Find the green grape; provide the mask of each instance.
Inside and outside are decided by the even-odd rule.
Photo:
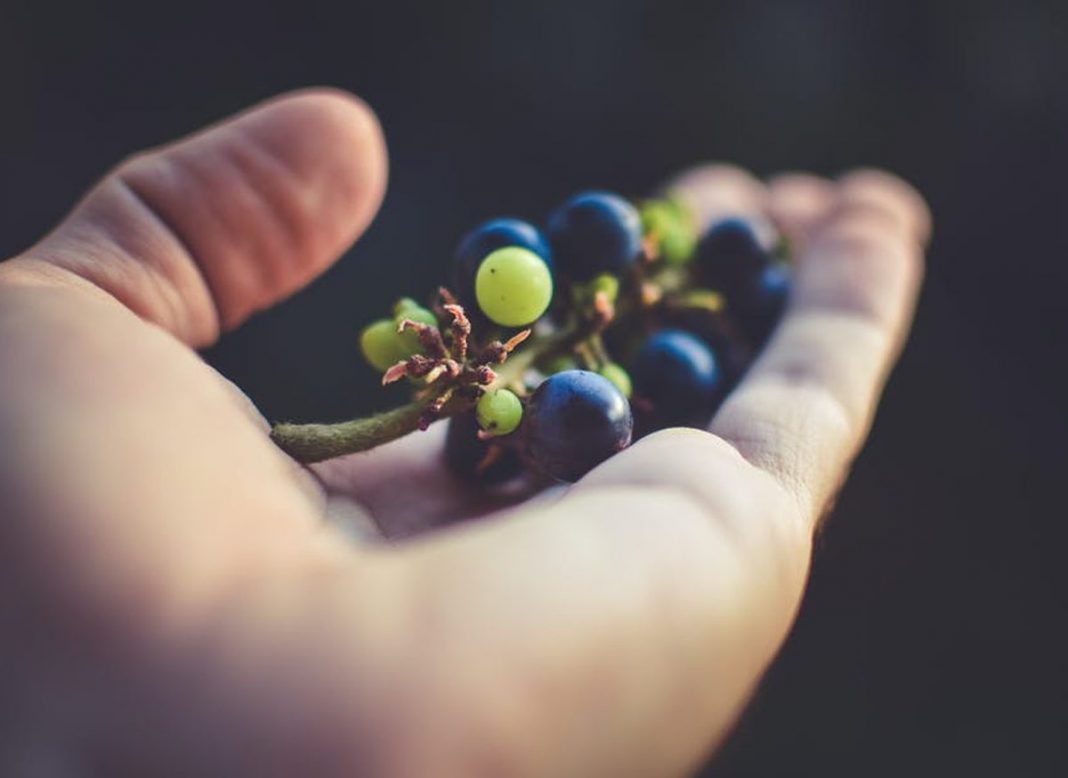
[[[486,316],[494,322],[502,326],[517,327],[532,323],[546,311],[552,299],[553,285],[551,274],[545,262],[535,253],[517,246],[508,246],[490,253],[482,262],[476,275],[475,288],[478,305]]]
[[[405,312],[411,309],[418,309],[422,308],[417,301],[409,297],[404,297],[397,300],[392,309],[394,318],[404,318]]]
[[[640,211],[644,234],[656,233],[660,254],[668,264],[681,264],[687,262],[693,254],[697,238],[689,217],[683,206],[671,200],[653,200],[643,204]]]
[[[402,320],[409,319],[415,322],[435,327],[439,326],[436,316],[429,310],[417,305],[408,298],[404,298],[395,307],[395,327],[399,327]],[[422,348],[417,332],[410,329],[399,334],[400,340],[404,347],[408,352],[407,356],[420,352]],[[405,307],[401,309],[401,303],[410,303]]]
[[[481,429],[495,436],[508,435],[518,427],[522,418],[523,410],[522,403],[514,393],[506,389],[495,389],[487,392],[480,397],[476,405],[476,416]]]
[[[618,298],[620,283],[617,277],[609,273],[602,273],[586,283],[578,283],[571,286],[573,304],[577,307],[584,307],[588,305],[594,300],[598,293],[603,293],[610,304],[614,304]]]
[[[627,371],[618,364],[613,362],[608,362],[598,371],[601,375],[615,385],[625,397],[630,398],[632,391],[632,384],[631,379]]]
[[[360,338],[360,346],[365,359],[375,368],[380,371],[384,371],[395,364],[411,355],[396,330],[397,326],[394,321],[387,319],[381,319],[370,324],[362,332]]]
[[[712,290],[696,288],[685,292],[678,297],[678,302],[681,307],[707,311],[715,313],[723,310],[725,305],[723,295]]]
[[[567,370],[576,369],[578,365],[572,354],[559,354],[546,361],[542,367],[545,375],[552,375]]]
[[[595,295],[599,292],[603,292],[611,303],[615,303],[617,299],[620,285],[617,277],[610,274],[601,274],[594,278],[590,285],[589,289],[591,296]]]
[[[395,315],[394,319],[398,324],[405,319],[409,319],[413,321],[435,327],[439,324],[437,318],[433,312],[420,306],[411,306],[404,309],[399,313]]]

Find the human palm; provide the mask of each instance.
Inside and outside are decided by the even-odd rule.
[[[803,175],[782,176],[766,186],[732,168],[713,166],[685,175],[676,184],[703,220],[719,213],[762,213],[775,219],[799,247],[794,297],[772,342],[705,432],[672,429],[648,436],[568,489],[527,501],[487,496],[452,479],[440,461],[441,426],[369,452],[302,469],[272,445],[252,404],[192,351],[304,285],[339,256],[371,220],[385,188],[385,152],[377,124],[365,106],[343,94],[318,89],[279,99],[173,146],[131,158],[94,189],[59,228],[21,256],[0,264],[0,688],[13,713],[0,728],[3,774],[317,775],[660,776],[691,769],[724,734],[787,633],[806,580],[812,533],[866,433],[878,393],[910,320],[928,222],[921,199],[888,174],[861,171],[834,182]],[[496,511],[486,522],[453,522]]]

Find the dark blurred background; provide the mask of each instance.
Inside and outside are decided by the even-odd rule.
[[[913,181],[930,198],[936,226],[929,277],[912,340],[888,391],[873,433],[817,550],[812,584],[796,629],[729,744],[707,769],[707,776],[1040,776],[1068,774],[1068,668],[1065,480],[1068,385],[1064,291],[1068,275],[1068,2],[767,2],[738,4],[625,0],[327,3],[305,1],[237,6],[144,3],[127,9],[75,2],[0,6],[0,255],[11,255],[39,237],[98,175],[133,149],[159,143],[283,90],[309,84],[334,84],[360,93],[378,111],[390,144],[392,177],[384,208],[364,240],[312,288],[221,341],[206,357],[248,391],[270,418],[339,418],[384,402],[353,347],[356,331],[402,292],[427,292],[440,281],[457,235],[483,217],[505,213],[540,219],[559,200],[577,188],[601,186],[641,195],[670,172],[707,158],[733,160],[763,175],[797,167],[831,175],[855,165],[885,165]]]

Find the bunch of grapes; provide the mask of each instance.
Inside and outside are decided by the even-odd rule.
[[[455,251],[450,288],[442,288],[428,308],[406,297],[394,305],[391,316],[369,324],[359,337],[362,353],[388,384],[406,379],[414,393],[413,403],[384,415],[335,425],[276,425],[274,435],[281,446],[304,461],[367,449],[448,416],[446,463],[460,476],[486,484],[501,484],[525,472],[573,482],[644,434],[670,426],[704,427],[772,330],[784,306],[791,283],[785,245],[766,222],[740,218],[720,219],[699,236],[693,215],[676,198],[653,199],[635,205],[614,193],[595,191],[574,195],[551,214],[544,232],[528,222],[506,217],[485,222],[463,237]]]

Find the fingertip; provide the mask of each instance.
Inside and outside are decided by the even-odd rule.
[[[815,227],[830,211],[835,201],[835,185],[827,179],[810,173],[793,171],[778,174],[767,181],[768,196],[767,203],[768,214],[775,224],[794,242],[803,243]]]
[[[916,188],[897,175],[875,168],[860,168],[847,173],[838,179],[840,201],[847,204],[864,205],[884,210],[891,215],[924,246],[929,240],[932,227],[932,218],[929,206]]]
[[[373,109],[363,100],[349,92],[333,87],[310,87],[282,95],[252,109],[237,121],[250,120],[250,130],[258,134],[258,141],[283,160],[296,176],[309,184],[302,190],[308,193],[309,206],[328,209],[319,212],[320,228],[333,233],[339,250],[344,248],[363,232],[376,214],[384,196],[388,175],[388,153],[381,125]],[[325,264],[333,259],[327,256]]]
[[[731,216],[749,216],[762,213],[766,207],[767,190],[763,183],[746,170],[733,165],[715,162],[693,167],[671,179],[663,190],[680,200],[690,208],[701,231],[715,220]]]

